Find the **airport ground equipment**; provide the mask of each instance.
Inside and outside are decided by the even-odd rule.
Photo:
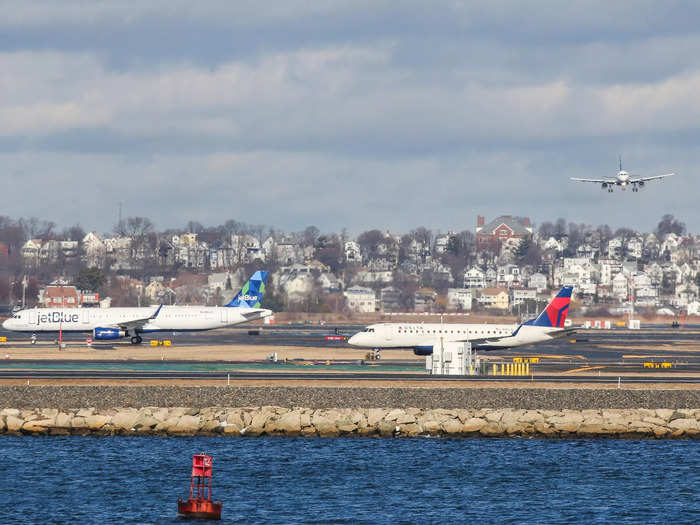
[[[472,375],[482,375],[486,373],[485,363],[473,352],[471,343],[467,342],[453,342],[445,341],[440,337],[433,346],[433,351],[431,355],[426,356],[426,368],[431,375],[459,375],[463,376]]]
[[[178,517],[190,519],[196,519],[221,520],[222,503],[212,501],[212,469],[213,461],[211,456],[203,453],[193,455],[190,491],[190,498],[186,501],[178,498]]]

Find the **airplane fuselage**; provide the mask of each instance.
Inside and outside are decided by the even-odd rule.
[[[153,315],[155,306],[145,307],[84,308],[36,308],[19,311],[3,323],[4,329],[20,332],[91,332],[97,328],[119,326],[134,319],[145,319]],[[156,319],[150,320],[133,332],[145,333],[164,331],[190,331],[209,330],[241,323],[265,317],[271,314],[269,310],[257,308],[190,306],[163,306]]]
[[[474,349],[503,349],[552,340],[566,334],[565,330],[549,327],[530,326],[513,324],[438,324],[399,323],[383,323],[368,326],[362,331],[352,336],[348,342],[352,345],[365,348],[430,348],[441,338],[446,342],[460,341],[458,342],[474,341]]]

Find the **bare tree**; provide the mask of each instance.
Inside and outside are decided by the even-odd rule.
[[[656,232],[657,237],[661,238],[666,235],[670,233],[674,233],[680,236],[684,235],[686,231],[686,227],[685,223],[675,219],[672,214],[665,214],[657,225]]]

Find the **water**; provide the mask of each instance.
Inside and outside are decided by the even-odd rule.
[[[5,523],[184,523],[176,518],[176,498],[188,496],[191,455],[204,450],[214,456],[214,497],[223,501],[223,522],[274,523],[506,523],[700,523],[700,443],[691,441],[462,439],[303,439],[277,438],[37,437],[0,436],[4,467],[0,483],[0,507]]]

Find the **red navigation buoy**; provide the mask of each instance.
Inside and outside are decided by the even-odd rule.
[[[183,518],[196,519],[204,519],[217,520],[221,519],[222,502],[218,501],[214,503],[211,498],[212,494],[212,456],[201,453],[193,456],[190,490],[190,497],[186,502],[178,497],[178,516]]]

